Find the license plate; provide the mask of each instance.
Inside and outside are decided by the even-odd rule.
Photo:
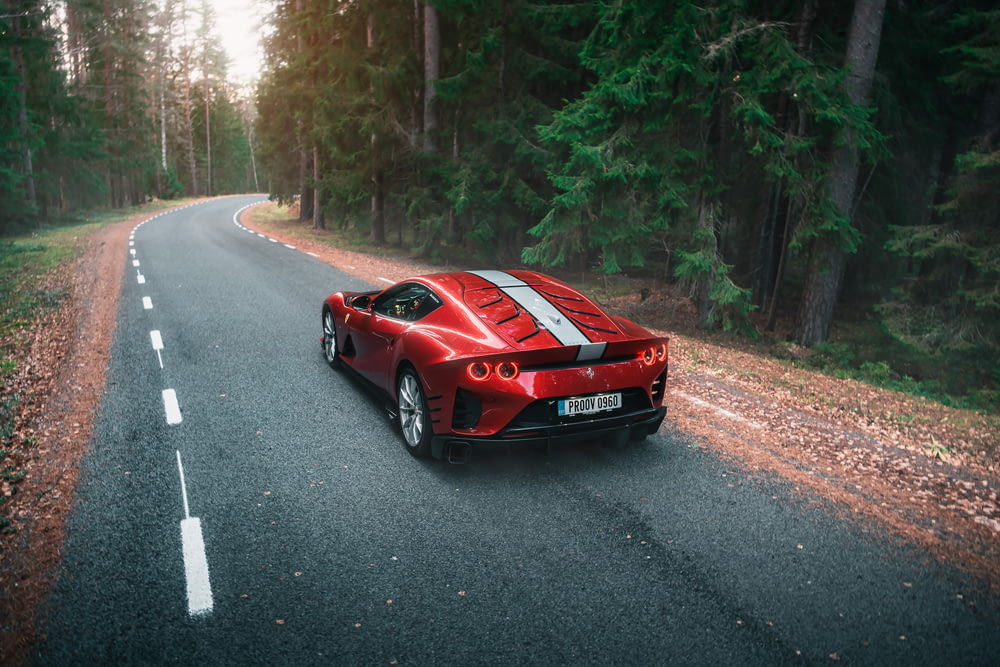
[[[611,393],[558,400],[558,416],[573,416],[615,410],[621,408],[621,393]]]

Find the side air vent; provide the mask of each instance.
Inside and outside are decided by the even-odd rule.
[[[456,393],[452,421],[452,427],[455,429],[468,429],[475,428],[478,424],[482,411],[482,407],[481,403],[477,397],[469,392],[459,388]]]
[[[344,343],[344,348],[341,352],[342,355],[350,357],[356,355],[356,350],[352,338],[349,334]]]
[[[665,394],[667,373],[665,370],[651,385],[651,393],[654,403],[662,400]]]

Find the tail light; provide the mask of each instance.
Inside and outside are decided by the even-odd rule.
[[[479,361],[468,364],[467,369],[467,374],[469,378],[475,381],[484,381],[489,379],[494,373],[499,377],[505,380],[512,380],[518,377],[519,373],[519,366],[516,362],[508,361],[504,361],[497,364],[494,368],[490,363]]]
[[[667,358],[668,350],[666,342],[661,344],[649,347],[643,350],[639,357],[645,365],[651,366],[658,362],[665,361]]]
[[[492,368],[488,363],[482,362],[473,362],[468,365],[467,370],[467,374],[472,380],[479,381],[484,381],[488,379],[492,372]]]
[[[495,371],[498,376],[506,380],[513,380],[519,375],[519,366],[515,362],[505,361],[497,364]]]

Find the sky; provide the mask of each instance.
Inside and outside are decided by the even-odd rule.
[[[272,0],[211,0],[216,12],[216,27],[223,47],[231,59],[229,73],[233,82],[246,83],[257,80],[262,67],[261,24],[272,8]]]

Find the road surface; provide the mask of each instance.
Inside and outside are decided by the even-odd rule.
[[[753,477],[672,429],[669,415],[659,435],[627,449],[594,442],[556,449],[551,454],[486,452],[462,467],[410,458],[384,411],[351,378],[328,368],[321,356],[320,302],[330,291],[373,287],[302,252],[240,227],[237,212],[259,197],[216,199],[159,215],[133,231],[108,380],[68,532],[63,570],[42,615],[45,638],[32,656],[33,664],[562,665],[759,664],[991,664],[1000,643],[997,603],[967,578],[877,531],[837,517],[822,502],[803,497],[777,479]]]

